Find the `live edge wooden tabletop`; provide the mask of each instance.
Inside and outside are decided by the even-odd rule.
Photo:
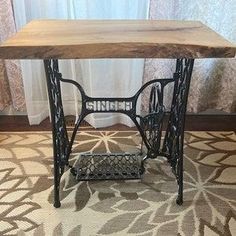
[[[200,22],[196,21],[165,21],[143,20],[34,20],[28,24],[14,36],[4,42],[0,47],[0,58],[5,59],[43,59],[56,58],[60,59],[85,58],[178,58],[182,57],[191,58],[222,58],[234,57],[236,52],[236,46],[231,43],[215,32]]]

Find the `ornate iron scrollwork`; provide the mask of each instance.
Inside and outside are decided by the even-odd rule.
[[[53,131],[54,167],[54,207],[60,207],[59,192],[60,178],[64,171],[65,165],[68,165],[68,161],[76,133],[82,121],[88,114],[93,113],[120,112],[129,116],[136,126],[147,149],[147,154],[141,162],[141,168],[135,168],[139,172],[122,174],[119,176],[140,176],[144,170],[144,161],[149,158],[154,158],[160,155],[166,156],[177,179],[179,191],[177,203],[182,204],[183,180],[183,146],[184,124],[184,118],[186,109],[187,99],[193,63],[193,59],[177,59],[176,70],[174,74],[174,78],[166,79],[157,79],[150,81],[143,85],[135,95],[131,97],[121,98],[99,98],[89,97],[84,91],[80,84],[72,80],[62,78],[58,68],[58,60],[44,60],[47,81],[49,98]],[[82,104],[81,113],[75,125],[71,140],[69,142],[66,128],[61,98],[60,81],[73,84],[77,87],[81,94]],[[162,125],[164,116],[166,112],[163,103],[164,88],[168,84],[174,82],[174,92],[169,121],[163,145],[161,148]],[[151,86],[148,114],[144,116],[137,115],[136,108],[138,99],[140,95],[150,84]],[[137,157],[134,154],[125,154],[124,156],[128,163]],[[81,171],[81,167],[75,168],[71,167],[71,173],[82,179],[77,170]],[[109,154],[103,154],[104,163],[109,160]],[[97,155],[91,156],[92,160],[97,159]],[[120,153],[116,158],[124,158]],[[92,175],[91,171],[84,171]],[[89,179],[89,175],[82,178]]]
[[[173,97],[170,115],[165,137],[162,150],[164,154],[167,158],[176,177],[179,188],[179,192],[177,200],[177,204],[182,204],[183,200],[183,151],[184,133],[185,115],[187,103],[188,94],[190,83],[192,71],[193,67],[194,59],[177,59],[176,70],[174,74],[174,78],[175,82],[174,87]]]
[[[147,141],[149,145],[147,148],[148,148],[146,160],[148,158],[155,158],[160,152],[160,146],[162,131],[162,125],[165,112],[165,108],[163,104],[163,88],[160,83],[156,83],[154,84],[153,84],[150,92],[149,103],[149,114],[143,117],[142,116],[140,120],[140,124],[143,134],[144,132],[144,137]]]
[[[58,68],[58,60],[45,60],[44,63],[46,74],[48,93],[50,105],[51,118],[52,126],[53,141],[54,161],[54,190],[55,194],[54,195],[54,207],[60,207],[59,194],[60,179],[65,167],[68,163],[68,152],[69,142],[65,123],[61,95],[60,81],[61,75]]]

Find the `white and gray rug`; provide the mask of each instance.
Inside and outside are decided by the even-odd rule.
[[[147,170],[142,180],[116,181],[102,181],[76,182],[70,172],[66,170],[61,182],[61,208],[56,209],[52,206],[53,190],[51,132],[27,132],[9,133],[0,132],[0,235],[31,235],[36,236],[51,235],[55,236],[66,235],[70,236],[111,235],[118,236],[133,235],[144,236],[165,235],[169,236],[174,235],[189,236],[196,235],[204,235],[208,236],[215,235],[236,235],[236,136],[234,132],[189,132],[185,134],[184,159],[184,203],[181,207],[175,204],[177,187],[176,182],[167,163],[164,158],[148,161]],[[77,152],[124,152],[130,150],[138,150],[140,140],[137,132],[132,131],[82,131],[77,137],[72,161],[76,159]]]

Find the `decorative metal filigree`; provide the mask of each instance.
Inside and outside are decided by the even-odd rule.
[[[141,177],[141,162],[142,158],[140,155],[127,153],[101,153],[97,154],[91,153],[93,154],[82,154],[76,164],[76,180],[101,180],[110,179],[108,180],[117,179],[136,179]]]
[[[82,105],[81,112],[79,118],[76,123],[72,136],[69,147],[70,152],[77,131],[81,122],[88,114],[95,113],[105,113],[110,112],[117,113],[121,113],[125,114],[130,117],[136,126],[148,151],[148,154],[146,158],[153,158],[157,156],[160,152],[160,142],[161,136],[162,122],[165,110],[163,103],[163,99],[164,89],[167,84],[174,82],[174,79],[156,79],[148,82],[141,87],[134,96],[130,97],[118,98],[103,98],[99,97],[97,98],[88,96],[84,91],[82,87],[75,81],[70,80],[62,78],[61,77],[61,81],[74,84],[77,87],[81,94]],[[146,88],[151,85],[153,85],[151,90],[149,104],[149,114],[143,117],[137,114],[136,109],[137,105],[137,101],[142,92]]]
[[[176,70],[174,74],[174,78],[175,82],[174,87],[173,97],[170,115],[165,137],[162,150],[164,154],[167,158],[177,179],[177,181],[179,188],[179,192],[177,200],[177,204],[182,204],[183,200],[183,152],[184,130],[185,116],[189,89],[194,60],[192,59],[177,59]]]
[[[44,60],[47,79],[53,131],[54,165],[54,181],[55,187],[54,204],[55,208],[60,206],[59,193],[60,178],[63,173],[65,165],[68,165],[68,161],[76,134],[82,121],[88,114],[95,113],[119,112],[128,115],[136,126],[147,149],[147,154],[140,163],[140,155],[126,154],[95,154],[83,156],[79,163],[82,164],[78,167],[71,167],[71,173],[77,176],[77,179],[87,179],[92,178],[103,179],[107,176],[104,174],[107,169],[101,170],[105,165],[107,161],[116,165],[117,161],[120,157],[119,165],[115,166],[110,173],[118,178],[123,178],[128,176],[138,178],[144,171],[144,161],[150,158],[154,158],[160,155],[166,156],[176,176],[179,187],[179,193],[177,203],[182,204],[183,178],[183,152],[184,118],[186,109],[187,99],[193,63],[193,59],[178,59],[173,79],[156,79],[148,82],[141,87],[134,96],[123,98],[99,98],[89,97],[80,85],[75,81],[63,78],[59,72],[57,60]],[[68,140],[61,98],[60,82],[70,83],[76,86],[81,94],[82,104],[81,113],[75,125],[71,140]],[[163,103],[164,87],[170,83],[174,83],[174,92],[169,121],[162,149],[161,142],[163,118],[166,112]],[[137,101],[140,95],[148,86],[151,86],[148,114],[144,116],[138,115],[136,111]],[[83,165],[85,158],[91,162],[87,169]],[[127,169],[133,170],[130,166],[134,167],[135,171],[127,172],[126,167],[127,163]],[[118,166],[122,166],[123,170],[117,171]],[[99,162],[99,158],[105,161]],[[106,179],[110,179],[109,175]]]
[[[160,83],[157,83],[153,84],[150,92],[149,105],[149,114],[145,116],[140,118],[140,124],[143,134],[144,132],[144,137],[149,145],[147,146],[148,150],[146,159],[151,158],[155,158],[160,152],[160,145],[162,133],[162,125],[165,112],[165,108],[163,104],[163,91],[164,87],[163,85],[162,87]]]
[[[46,74],[48,93],[50,105],[51,118],[52,126],[53,141],[54,161],[54,194],[54,207],[60,207],[59,194],[60,178],[64,171],[65,165],[68,164],[68,152],[69,142],[65,122],[61,96],[60,80],[61,76],[58,69],[58,60],[45,60],[44,63]]]

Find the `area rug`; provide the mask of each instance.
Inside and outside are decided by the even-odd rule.
[[[141,180],[115,181],[102,181],[76,182],[68,169],[63,176],[61,183],[61,208],[56,209],[52,206],[53,192],[53,181],[52,174],[53,170],[51,132],[37,132],[5,133],[1,132],[0,137],[0,235],[28,235],[39,236],[48,235],[59,236],[63,235],[73,236],[108,235],[121,236],[130,235],[145,236],[164,235],[168,236],[175,235],[187,236],[198,235],[204,235],[208,236],[215,235],[236,235],[236,134],[232,132],[186,132],[184,150],[184,204],[180,206],[175,204],[177,185],[169,166],[164,158],[160,157],[154,160],[148,161],[145,174]],[[130,151],[134,152],[140,150],[140,137],[136,131],[82,131],[77,136],[72,157],[72,163],[76,160],[78,155],[85,152],[123,152]]]

